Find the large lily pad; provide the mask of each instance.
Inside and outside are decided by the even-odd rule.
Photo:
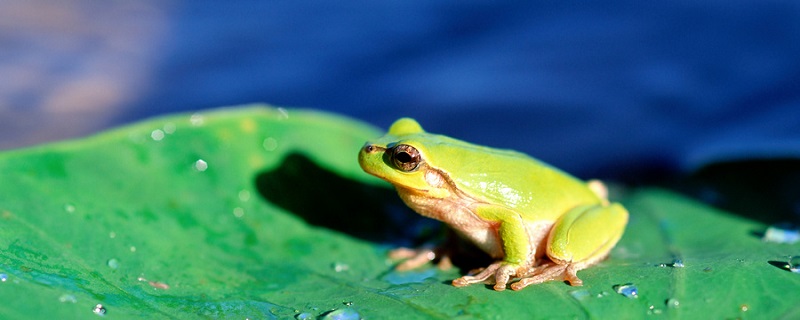
[[[759,234],[766,228],[762,223],[708,207],[668,191],[653,189],[634,190],[619,198],[632,212],[629,228],[609,260],[580,273],[586,285],[576,288],[556,281],[517,291],[496,292],[482,285],[456,289],[448,284],[460,271],[430,268],[408,273],[395,273],[385,255],[390,243],[407,242],[420,226],[414,215],[401,207],[389,186],[361,172],[354,158],[363,141],[381,134],[379,130],[345,118],[315,112],[254,106],[155,119],[88,138],[0,154],[0,301],[0,318],[88,318],[100,303],[109,318],[306,318],[323,317],[382,318],[401,315],[405,318],[641,318],[654,316],[723,318],[800,316],[796,293],[800,287],[800,275],[781,268],[781,263],[800,251],[800,245],[761,242]],[[632,283],[638,288],[638,299],[616,294],[613,285]],[[672,265],[677,258],[685,267]]]

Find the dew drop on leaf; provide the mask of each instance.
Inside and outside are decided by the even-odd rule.
[[[190,116],[190,123],[194,126],[201,126],[203,125],[205,120],[203,116],[201,114],[197,113],[194,114]]]
[[[335,262],[337,263],[332,264],[332,268],[333,268],[335,272],[341,272],[349,270],[349,265],[339,262]]]
[[[652,305],[652,304],[648,306],[648,309],[647,314],[651,315],[656,314],[661,314],[662,312],[662,310],[655,307],[655,305]]]
[[[278,107],[276,110],[278,112],[278,116],[277,119],[282,120],[288,119],[289,117],[289,113],[287,109]]]
[[[787,263],[787,267],[789,271],[796,273],[800,273],[800,256],[792,256]]]
[[[164,133],[169,134],[173,134],[176,130],[176,126],[175,124],[171,122],[168,122],[164,124],[163,129]]]
[[[791,244],[796,242],[800,240],[800,230],[795,226],[785,223],[780,223],[768,227],[763,236],[762,240],[766,242]]]
[[[341,308],[343,309],[338,309],[327,312],[322,315],[319,319],[324,320],[358,320],[361,318],[360,314],[351,308]]]
[[[93,309],[93,313],[97,314],[98,315],[103,316],[107,313],[107,309],[101,304],[97,304]]]
[[[630,283],[625,283],[627,284],[615,285],[614,284],[613,288],[617,293],[629,298],[637,298],[638,296],[638,290],[636,286],[634,284]]]
[[[242,218],[244,215],[244,209],[240,207],[237,207],[233,209],[233,215],[237,218]]]
[[[156,129],[151,132],[151,139],[155,141],[162,141],[165,136],[165,132],[160,129]]]
[[[119,266],[119,262],[117,259],[113,258],[112,258],[107,261],[108,268],[109,267],[113,269],[117,269]]]
[[[63,294],[59,297],[59,301],[63,303],[77,303],[77,299],[74,295],[70,294]]]
[[[678,308],[680,304],[680,303],[677,299],[673,298],[670,298],[666,300],[665,303],[668,308]]]
[[[245,202],[249,200],[251,196],[249,191],[247,190],[242,190],[238,193],[238,197],[241,201]]]
[[[314,318],[312,314],[307,312],[296,314],[294,318],[297,320],[309,320]]]
[[[572,291],[571,290],[570,295],[577,300],[583,300],[591,295],[591,294],[588,290],[582,289],[578,290]]]
[[[278,142],[275,138],[271,137],[267,137],[269,138],[265,138],[262,144],[262,147],[267,151],[274,151],[276,150],[278,146]]]
[[[194,167],[197,171],[203,172],[207,170],[208,168],[208,164],[205,160],[201,159],[199,159],[195,162]]]

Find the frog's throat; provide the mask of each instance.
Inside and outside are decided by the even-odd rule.
[[[400,193],[414,194],[420,197],[440,199],[448,198],[457,193],[454,182],[450,179],[448,175],[440,170],[432,168],[423,163],[424,168],[420,168],[424,171],[423,178],[428,188],[418,188],[411,186],[399,184],[395,185]]]

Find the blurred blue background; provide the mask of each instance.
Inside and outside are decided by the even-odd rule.
[[[254,102],[324,110],[344,114],[384,128],[401,115],[416,117],[428,131],[442,133],[477,143],[520,150],[584,177],[613,178],[632,181],[690,171],[712,162],[724,160],[800,157],[800,1],[673,1],[662,3],[611,0],[602,2],[544,1],[480,2],[474,1],[248,1],[230,2],[153,0],[139,1],[8,1],[0,2],[0,150],[86,135],[151,116]]]

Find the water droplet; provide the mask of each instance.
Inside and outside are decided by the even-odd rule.
[[[357,320],[361,318],[360,314],[353,309],[349,308],[344,308],[340,309],[334,310],[324,313],[319,319],[326,320]]]
[[[6,282],[8,279],[8,275],[4,273],[0,273],[0,282]]]
[[[195,162],[194,167],[195,169],[201,172],[205,171],[208,169],[208,165],[207,162],[201,159],[199,159]]]
[[[702,270],[705,272],[709,272],[713,271],[713,268],[711,267],[707,267]]]
[[[314,318],[312,314],[307,312],[303,312],[296,315],[295,314],[295,319],[300,320],[309,320]]]
[[[283,108],[277,108],[278,114],[278,119],[287,119],[289,118],[289,114],[287,109]]]
[[[344,263],[337,262],[332,264],[332,268],[333,268],[335,272],[341,272],[349,270],[349,265],[348,265]]]
[[[116,233],[112,231],[112,232],[109,233],[109,238],[113,238],[112,239],[116,237]]]
[[[67,204],[64,206],[64,210],[69,213],[74,213],[76,209],[77,208],[73,205],[71,204]]]
[[[743,304],[740,306],[740,310],[743,312],[747,312],[749,310],[749,306],[747,304]]]
[[[780,223],[768,227],[763,237],[762,236],[762,241],[768,242],[792,244],[800,240],[800,229],[793,225],[786,223]]]
[[[165,123],[163,127],[163,131],[167,134],[171,134],[175,132],[176,130],[176,126],[174,123],[170,122],[166,123]]]
[[[59,297],[59,301],[62,303],[77,303],[77,299],[74,295],[70,294],[63,294]]]
[[[347,302],[343,302],[344,305],[349,307],[354,305],[354,302],[350,301],[345,301]]]
[[[579,289],[581,290],[575,290],[570,292],[570,295],[577,300],[583,300],[589,297],[591,294],[588,290],[584,289]]]
[[[660,263],[658,266],[658,267],[662,268],[666,268],[664,267],[668,266],[664,263]]]
[[[684,266],[684,264],[682,260],[680,259],[674,259],[671,265],[674,268],[683,268]]]
[[[238,194],[239,199],[244,202],[249,201],[249,200],[251,196],[250,192],[247,190],[241,190]]]
[[[190,123],[194,126],[200,126],[204,124],[204,118],[201,114],[197,113],[194,114],[190,116]]]
[[[787,263],[787,267],[789,271],[797,273],[800,273],[800,256],[791,256]]]
[[[109,267],[113,269],[117,269],[119,266],[119,262],[117,259],[113,258],[112,258],[107,261],[108,268]]]
[[[677,299],[673,298],[670,298],[666,300],[665,303],[668,308],[678,308],[680,304],[680,303]]]
[[[240,207],[237,207],[233,209],[233,213],[235,217],[240,218],[244,216],[244,209]]]
[[[131,252],[136,252],[136,250],[137,250],[135,246],[131,246],[130,249]]]
[[[652,305],[649,305],[647,313],[650,314],[661,314],[662,312],[662,310],[661,309],[657,309],[655,306],[655,305],[650,304]]]
[[[97,304],[93,309],[93,313],[97,314],[98,315],[103,316],[107,313],[107,309],[101,304]]]
[[[160,129],[156,129],[151,132],[151,139],[155,141],[161,141],[165,136],[165,132]]]
[[[629,298],[637,298],[638,296],[638,290],[636,286],[634,284],[630,283],[625,283],[627,284],[615,285],[614,284],[613,288],[617,293]]]
[[[275,138],[269,137],[263,140],[262,147],[267,151],[272,151],[276,150],[278,146],[278,142]]]

